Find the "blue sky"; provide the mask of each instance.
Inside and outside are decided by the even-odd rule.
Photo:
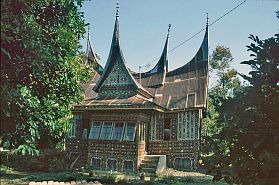
[[[147,64],[161,55],[165,40],[169,22],[172,26],[170,36],[169,49],[173,48],[206,26],[206,13],[208,13],[211,22],[215,20],[234,7],[243,0],[151,0],[120,0],[120,36],[121,44],[125,59],[127,63],[134,71],[138,71],[138,66]],[[249,59],[249,53],[246,48],[251,42],[248,38],[249,34],[253,34],[258,36],[262,39],[270,37],[279,31],[279,21],[275,15],[275,11],[279,9],[279,1],[273,0],[248,0],[248,1],[216,23],[209,28],[209,38],[210,54],[217,45],[223,45],[230,48],[234,59],[232,67],[242,73],[246,73],[250,70],[247,66],[238,64],[242,61]],[[109,52],[112,36],[115,18],[116,0],[93,0],[91,1],[86,1],[82,8],[86,22],[90,23],[90,28],[92,44],[94,51],[100,55],[101,59],[100,63],[104,66],[106,62]],[[204,33],[202,33],[169,54],[169,69],[171,70],[181,66],[188,62],[195,54],[201,43]],[[81,40],[84,51],[86,48],[86,38]]]

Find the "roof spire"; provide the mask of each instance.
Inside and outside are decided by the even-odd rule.
[[[116,3],[116,17],[119,17],[119,1],[117,0]]]
[[[206,27],[208,27],[210,25],[208,24],[209,20],[208,13],[205,14],[207,14],[206,23]]]
[[[88,24],[88,41],[90,38],[90,24]]]
[[[168,32],[167,37],[169,38],[170,31],[171,25],[170,23],[168,27]]]

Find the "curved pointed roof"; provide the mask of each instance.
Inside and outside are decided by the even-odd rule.
[[[120,45],[119,23],[119,20],[118,11],[117,11],[113,35],[110,52],[105,67],[101,76],[93,89],[95,92],[99,92],[100,88],[101,88],[105,81],[111,73],[113,69],[116,65],[121,65],[122,67],[122,71],[120,72],[124,72],[128,77],[131,84],[128,85],[133,86],[129,89],[134,89],[137,93],[144,97],[149,98],[153,97],[151,93],[150,93],[139,84],[134,78],[130,72],[126,64]],[[121,89],[123,85],[122,86],[119,82],[119,87],[116,89]]]
[[[87,44],[86,59],[86,64],[88,65],[92,64],[93,65],[93,69],[99,74],[101,74],[103,71],[103,67],[99,64],[98,59],[95,54],[92,48],[90,36],[89,29],[88,32],[88,37]]]
[[[202,42],[197,52],[193,58],[189,62],[182,66],[169,72],[165,73],[165,77],[164,84],[160,86],[152,86],[150,85],[154,79],[158,77],[158,73],[141,79],[141,84],[150,92],[154,95],[153,103],[171,110],[178,109],[198,108],[199,107],[206,108],[207,104],[208,78],[208,26],[206,26],[205,34]]]
[[[82,105],[99,107],[105,105],[110,108],[123,107],[121,106],[136,107],[151,107],[155,105],[169,111],[176,110],[181,110],[197,108],[207,108],[208,77],[208,25],[206,28],[203,40],[197,52],[190,62],[176,69],[167,72],[167,57],[168,37],[167,39],[160,59],[156,65],[164,64],[164,70],[151,74],[140,79],[134,74],[135,78],[131,75],[132,71],[127,67],[120,46],[118,17],[117,16],[114,28],[113,36],[110,53],[105,67],[101,77],[99,78],[95,78],[86,88],[85,95],[86,99]],[[128,83],[110,83],[113,79],[119,80],[119,78],[111,78],[119,74],[118,68],[121,68],[120,75],[126,75],[129,79]],[[120,97],[118,92],[123,93],[125,96]],[[156,86],[152,85],[157,83],[158,82],[161,84]],[[95,91],[90,90],[96,84],[97,84],[94,88]],[[148,103],[144,103],[145,100]]]
[[[142,73],[133,73],[133,76],[138,80],[141,82],[144,82],[141,84],[146,84],[143,86],[150,87],[156,87],[161,86],[164,84],[166,72],[168,72],[168,53],[169,39],[170,25],[171,27],[170,23],[169,26],[167,36],[162,53],[160,58],[156,65],[150,70],[146,72]],[[148,79],[148,86],[145,81]]]
[[[168,48],[170,27],[171,25],[169,24],[168,32],[164,47],[160,58],[156,65],[149,71],[142,73],[141,72],[141,77],[146,77],[156,73],[161,73],[168,72]]]
[[[208,65],[208,58],[209,60],[208,53],[208,26],[207,24],[205,30],[205,34],[201,45],[198,51],[194,57],[193,56],[192,60],[184,65],[178,68],[171,71],[167,72],[166,76],[168,77],[181,75],[181,74],[189,72],[194,70],[198,70],[198,69]]]

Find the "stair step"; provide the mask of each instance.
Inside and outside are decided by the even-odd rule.
[[[147,172],[151,173],[155,173],[156,172],[156,168],[142,168],[142,172],[146,172],[149,173]]]
[[[154,159],[158,160],[160,158],[158,157],[149,157],[145,156],[144,159]]]
[[[144,158],[141,162],[141,171],[145,173],[147,176],[154,177],[156,174],[157,167],[159,160],[160,156],[146,155],[148,156],[144,156]]]
[[[158,162],[158,161],[144,160],[142,160],[142,163],[157,164]]]
[[[144,168],[156,168],[157,166],[157,164],[147,163],[141,163],[141,167]]]
[[[159,159],[155,158],[144,158],[143,161],[151,161],[158,162]]]

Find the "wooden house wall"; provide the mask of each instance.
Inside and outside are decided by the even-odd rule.
[[[90,117],[91,123],[95,121],[128,121],[136,123],[135,140],[133,141],[122,141],[100,140],[90,140],[89,138],[88,145],[88,159],[87,163],[91,164],[91,158],[97,158],[101,160],[101,166],[100,166],[102,170],[107,170],[107,159],[115,159],[117,162],[117,171],[123,171],[124,161],[133,161],[133,171],[137,171],[141,161],[144,157],[145,153],[145,141],[140,140],[140,125],[144,125],[144,128],[147,128],[147,125],[150,120],[150,116],[142,112],[135,112],[127,109],[124,114],[122,109],[118,111],[105,111],[92,113],[87,115]],[[142,137],[147,136],[146,132]]]
[[[163,141],[164,137],[163,135],[160,139],[154,140],[149,140],[147,144],[148,146],[148,154],[153,155],[166,155],[167,157],[167,166],[169,167],[176,168],[175,164],[175,160],[178,158],[186,158],[190,159],[191,163],[191,169],[197,169],[198,164],[199,150],[199,139],[187,140],[178,140],[178,113],[172,113],[170,114],[166,114],[162,117],[165,118],[160,122],[162,123],[160,129],[164,134],[164,119],[165,119],[169,118],[171,123],[170,132],[171,133],[170,140],[164,140]],[[199,117],[201,117],[201,110],[196,110],[196,112],[200,114]],[[200,123],[201,119],[198,119],[199,123]]]
[[[88,157],[88,164],[91,164],[91,159],[93,158],[97,158],[101,160],[101,170],[108,170],[107,167],[107,160],[110,159],[115,159],[117,162],[117,171],[123,171],[123,165],[125,160],[128,160],[133,161],[134,166],[134,170],[135,172],[137,168],[138,151],[138,146],[136,142],[132,142],[128,141],[127,142],[121,141],[123,142],[115,141],[94,140],[89,140]]]
[[[92,158],[97,158],[101,160],[101,170],[107,170],[107,159],[116,159],[117,163],[117,171],[123,171],[123,165],[125,160],[133,161],[133,170],[136,171],[140,165],[140,163],[146,153],[153,155],[167,155],[167,167],[175,167],[175,160],[178,158],[187,158],[191,160],[191,169],[196,169],[198,164],[199,146],[199,139],[196,138],[192,140],[178,140],[178,112],[168,113],[151,112],[147,113],[142,111],[134,112],[130,110],[126,110],[125,113],[118,111],[109,111],[84,112],[82,121],[87,123],[85,124],[81,122],[77,125],[77,133],[75,138],[67,138],[66,143],[68,154],[72,154],[83,153],[80,164],[91,164]],[[91,127],[92,121],[134,121],[137,125],[135,140],[133,141],[89,140],[82,140],[82,131],[83,127]],[[169,140],[164,140],[164,125],[167,118],[170,123],[170,136]],[[144,125],[145,131],[144,137],[146,141],[140,140],[140,130],[144,127],[139,127],[140,123]],[[154,138],[151,138],[151,128],[152,124],[156,130]],[[199,118],[201,115],[201,110],[195,110],[200,113]],[[88,133],[91,132],[89,128]],[[199,121],[201,121],[200,117]]]

